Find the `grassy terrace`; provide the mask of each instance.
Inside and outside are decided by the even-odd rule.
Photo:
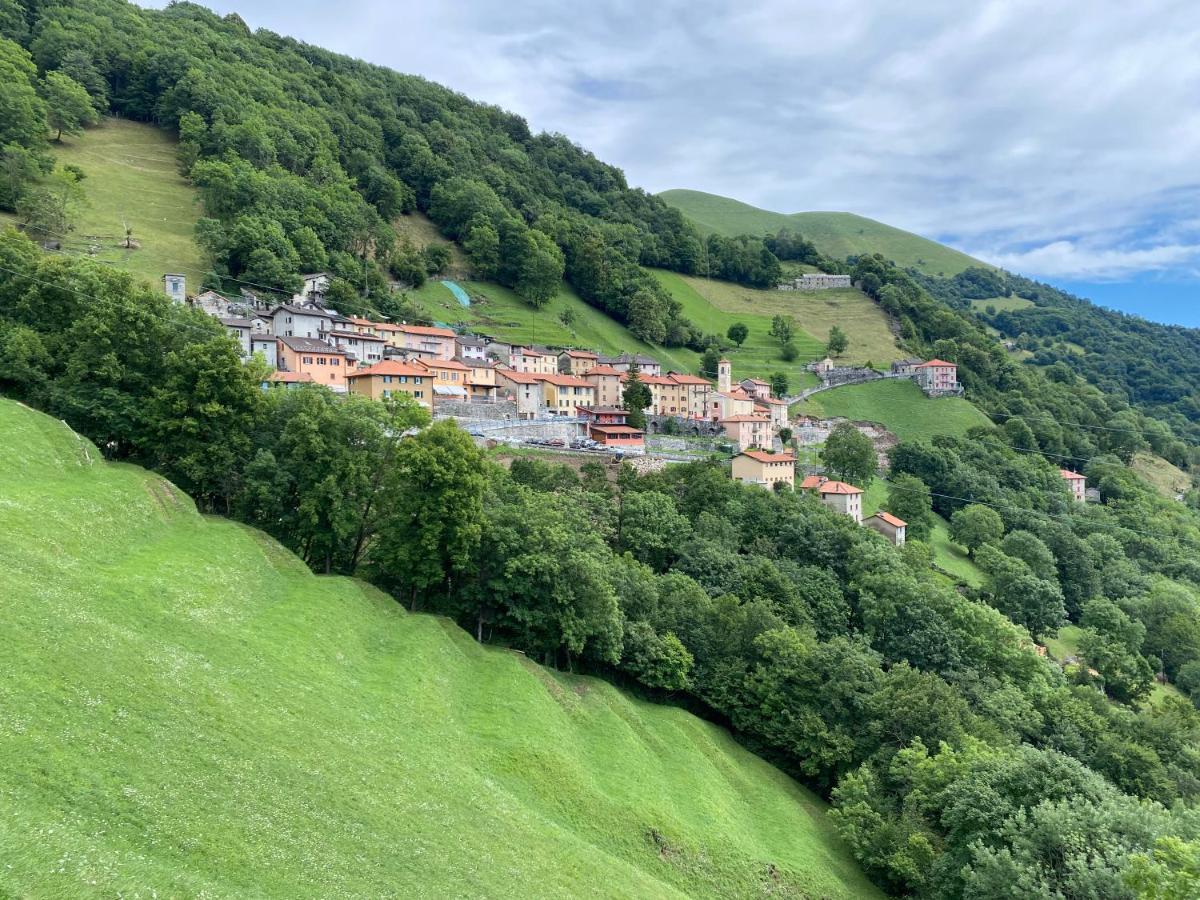
[[[120,267],[157,285],[166,271],[187,274],[189,289],[197,289],[207,267],[203,253],[194,241],[194,226],[203,211],[191,185],[179,174],[174,139],[166,132],[153,126],[110,117],[78,137],[68,136],[50,147],[59,165],[75,164],[87,175],[83,185],[88,203],[64,248],[71,253],[92,255],[94,259]],[[131,227],[141,249],[123,249],[125,222]]]
[[[792,415],[812,415],[820,417],[844,417],[854,420],[880,422],[902,440],[927,438],[937,434],[961,435],[973,426],[990,424],[988,418],[967,400],[955,397],[928,399],[912,381],[889,379],[835,388],[817,394],[792,406]]]
[[[877,897],[828,826],[820,800],[738,745],[726,732],[681,710],[635,699],[600,681],[542,669],[517,653],[479,646],[448,620],[406,613],[389,598],[352,579],[313,576],[294,556],[260,533],[223,519],[198,515],[189,499],[157,476],[132,466],[104,464],[93,447],[50,418],[0,400],[0,572],[0,846],[0,896],[60,896],[755,897]]]

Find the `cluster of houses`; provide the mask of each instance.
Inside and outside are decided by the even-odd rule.
[[[164,275],[164,290],[217,318],[238,342],[244,357],[260,354],[273,369],[263,387],[320,384],[337,393],[354,393],[381,400],[403,393],[436,414],[439,403],[514,403],[517,419],[536,420],[559,417],[578,418],[590,438],[607,447],[642,447],[645,433],[628,425],[623,403],[624,390],[635,371],[651,395],[647,415],[717,424],[738,450],[771,446],[775,435],[788,421],[787,401],[773,396],[768,381],[748,378],[734,384],[730,360],[720,359],[716,383],[694,375],[663,370],[658,360],[641,354],[602,355],[584,348],[555,351],[541,347],[516,345],[439,327],[382,322],[341,314],[323,304],[330,276],[319,273],[303,276],[304,290],[289,302],[268,306],[246,291],[238,301],[210,291],[187,301],[182,276]]]

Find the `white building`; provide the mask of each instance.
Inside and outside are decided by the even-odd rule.
[[[174,302],[179,303],[186,303],[186,277],[182,274],[165,274],[163,278],[165,294]]]

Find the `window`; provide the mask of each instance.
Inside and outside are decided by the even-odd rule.
[[[392,383],[393,377],[390,375],[383,375],[383,381],[386,385]],[[389,392],[385,391],[385,395]]]
[[[416,398],[421,398],[423,397],[423,393],[421,390],[417,390],[413,392],[413,396]]]
[[[402,375],[398,377],[401,384],[407,383],[408,379],[408,376]]]
[[[340,358],[335,357],[331,359],[331,364],[335,366],[340,366],[341,361]]]
[[[325,357],[317,357],[317,365],[326,365],[327,361]]]
[[[303,363],[305,364],[309,364],[309,365],[313,364],[313,358],[311,357],[303,357]]]

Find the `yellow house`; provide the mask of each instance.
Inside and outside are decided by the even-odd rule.
[[[714,392],[713,385],[706,379],[696,376],[670,372],[666,377],[678,385],[678,400],[680,408],[678,415],[689,418],[704,418],[709,395]]]
[[[559,369],[566,373],[577,376],[586,375],[589,370],[598,364],[598,354],[585,350],[565,350],[558,355]]]
[[[543,375],[537,376],[543,387],[545,411],[553,415],[568,416],[576,416],[578,407],[591,407],[594,402],[594,388],[589,381],[571,375]]]
[[[732,464],[732,478],[744,483],[757,484],[773,489],[777,484],[785,484],[789,489],[794,487],[794,478],[796,457],[787,453],[774,453],[762,451],[746,450],[734,458]]]
[[[432,392],[433,378],[427,370],[418,366],[394,360],[385,360],[372,366],[359,369],[345,376],[349,392],[359,394],[377,400],[383,400],[399,394],[407,394],[427,409],[432,409]]]
[[[432,375],[432,395],[435,403],[440,400],[466,400],[469,395],[468,381],[472,371],[470,366],[453,359],[438,359],[425,358],[411,362],[414,366],[422,368]]]
[[[466,376],[466,386],[470,399],[492,400],[496,398],[498,387],[494,364],[487,360],[471,358],[460,360],[471,369]]]
[[[514,371],[537,375],[553,375],[558,373],[558,357],[553,353],[529,347],[514,347],[510,357],[509,365]]]
[[[594,388],[595,400],[596,405],[607,407],[623,407],[622,382],[623,374],[608,366],[602,365],[596,365],[591,368],[584,378]]]

